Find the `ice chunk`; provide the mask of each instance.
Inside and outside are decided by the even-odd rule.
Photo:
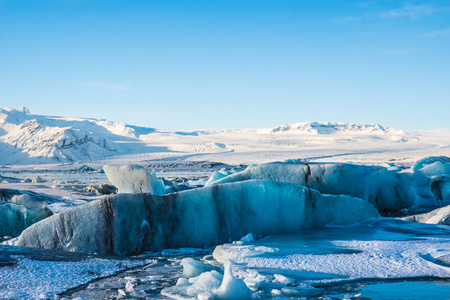
[[[32,183],[42,183],[46,181],[44,180],[38,175],[37,175],[32,179]]]
[[[145,291],[136,291],[133,286],[131,281],[127,281],[125,288],[125,290],[119,289],[118,291],[118,295],[117,299],[132,298],[144,299],[146,298],[146,294]]]
[[[220,169],[222,170],[216,171],[211,175],[207,181],[206,180],[205,186],[211,185],[212,183],[225,177],[233,173],[224,169]]]
[[[101,199],[60,213],[38,223],[23,232],[17,244],[22,246],[102,254],[132,254],[144,251],[190,247],[199,248],[235,240],[250,232],[257,238],[273,234],[301,232],[306,229],[322,227],[327,224],[349,224],[380,216],[375,208],[367,201],[347,196],[324,196],[314,190],[297,185],[280,182],[255,180],[213,186],[160,196],[148,194],[120,194],[107,196]]]
[[[29,208],[18,204],[0,201],[0,236],[11,236],[20,234],[24,229],[39,221],[44,219],[53,214],[49,209],[45,208]]]
[[[275,282],[277,282],[289,285],[289,284],[293,284],[295,281],[294,279],[284,276],[280,274],[274,274],[275,280]]]
[[[161,293],[164,297],[165,296],[177,299],[193,299],[193,297],[197,297],[198,295],[202,295],[201,297],[209,296],[219,288],[223,279],[223,275],[214,270],[209,272],[205,272],[196,277],[192,278],[187,282],[183,281],[182,285],[181,283],[174,286],[165,288]]]
[[[15,195],[9,200],[13,203],[18,204],[25,206],[29,208],[43,208],[47,206],[49,206],[48,205],[47,201],[43,200],[39,200],[32,196],[27,194],[24,194],[20,195]]]
[[[259,275],[255,277],[246,277],[244,280],[244,281],[248,288],[249,288],[253,291],[257,291],[258,289],[261,285],[266,283],[266,277],[261,275]]]
[[[83,173],[93,172],[97,171],[93,168],[86,165],[82,165],[80,168],[72,170],[72,172],[79,173]]]
[[[418,222],[421,223],[433,224],[450,225],[450,205],[444,207],[436,209],[430,212],[423,214],[416,215],[403,218],[401,219],[408,221]]]
[[[142,167],[138,165],[110,166],[106,165],[102,167],[111,183],[119,189],[119,193],[150,193],[154,195],[161,195],[165,194],[165,188],[163,183],[158,180],[154,171],[150,173]]]
[[[252,233],[250,233],[240,239],[241,242],[246,243],[254,241],[254,239]]]
[[[342,195],[340,194],[361,198],[370,202],[380,211],[387,210],[396,210],[411,207],[418,196],[415,189],[415,183],[412,177],[408,174],[395,171],[390,171],[383,167],[346,164],[322,163],[270,163],[248,168],[244,171],[233,174],[212,183],[213,185],[218,184],[242,181],[254,179],[265,180],[271,180],[296,184],[315,189],[325,194]]]
[[[181,264],[183,267],[183,277],[187,277],[187,278],[199,276],[202,273],[207,271],[211,271],[213,269],[212,266],[203,263],[192,258],[186,258],[182,259]]]
[[[224,275],[223,280],[219,288],[216,293],[216,299],[253,299],[253,293],[247,286],[243,280],[235,277],[232,272],[232,261],[227,259],[224,263]]]

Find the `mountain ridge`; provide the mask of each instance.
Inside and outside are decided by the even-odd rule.
[[[171,153],[175,152],[192,153],[212,153],[228,151],[247,147],[264,147],[269,144],[281,147],[303,147],[308,146],[308,142],[317,144],[320,139],[337,138],[341,135],[350,135],[348,141],[371,138],[404,143],[417,140],[417,138],[397,129],[385,128],[378,124],[349,123],[335,122],[307,122],[283,124],[272,128],[242,129],[210,129],[179,131],[159,129],[129,125],[123,122],[114,122],[89,118],[81,118],[35,115],[25,108],[20,109],[0,108],[0,164],[40,163],[90,161],[103,159],[114,156],[152,152]]]

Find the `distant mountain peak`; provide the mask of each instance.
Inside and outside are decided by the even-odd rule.
[[[28,108],[24,107],[22,107],[22,108],[17,111],[19,111],[26,114],[30,114],[30,112]]]
[[[297,132],[315,134],[330,134],[340,132],[348,132],[378,134],[383,134],[387,132],[387,130],[379,124],[350,123],[334,122],[303,122],[299,123],[290,123],[277,126],[272,129],[272,133],[287,132]]]
[[[199,131],[173,131],[128,125],[123,122],[115,122],[93,119],[35,115],[25,108],[20,109],[0,108],[0,164],[53,163],[60,162],[97,161],[114,156],[129,155],[137,155],[157,152],[162,155],[204,153],[229,153],[242,150],[268,151],[268,147],[273,151],[287,150],[294,151],[319,145],[329,146],[359,142],[388,145],[393,142],[399,143],[410,142],[416,138],[400,130],[385,128],[378,124],[327,122],[308,122],[284,124],[273,128],[249,129],[207,129]]]

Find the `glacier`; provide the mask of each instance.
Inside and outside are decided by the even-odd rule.
[[[33,225],[22,233],[17,242],[17,246],[44,248],[88,253],[111,254],[134,254],[149,250],[155,251],[167,248],[200,247],[215,245],[240,238],[250,232],[257,238],[273,234],[298,232],[313,228],[319,228],[331,223],[336,224],[348,224],[379,216],[377,210],[369,203],[361,199],[345,196],[322,195],[317,191],[297,185],[281,182],[254,180],[218,185],[159,196],[148,194],[123,194],[111,195],[84,205],[60,213]]]

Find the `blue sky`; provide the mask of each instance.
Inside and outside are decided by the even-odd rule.
[[[0,0],[0,106],[18,108],[26,105],[32,113],[101,118],[150,127],[173,129],[257,127],[270,127],[288,122],[327,121],[378,123],[384,126],[406,129],[450,128],[450,1],[315,1],[263,0],[191,1],[43,0]]]

